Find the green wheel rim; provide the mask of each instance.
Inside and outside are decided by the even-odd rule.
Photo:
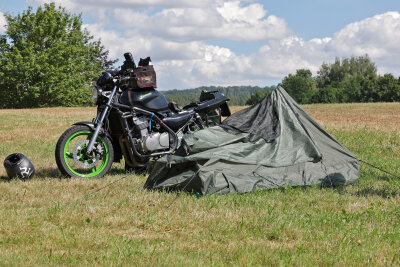
[[[70,136],[66,142],[64,148],[63,153],[64,161],[70,171],[77,176],[82,177],[89,178],[94,177],[100,174],[106,167],[109,159],[108,148],[108,147],[105,141],[99,136],[97,137],[96,141],[100,143],[101,143],[104,148],[105,153],[105,157],[103,156],[100,166],[96,166],[92,168],[90,173],[86,174],[80,173],[74,170],[70,165],[68,161],[69,157],[68,154],[70,154],[67,150],[72,140],[79,136],[85,135],[89,137],[93,134],[89,131],[79,131]]]

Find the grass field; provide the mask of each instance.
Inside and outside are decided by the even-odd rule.
[[[26,182],[16,180],[6,181],[4,168],[0,168],[0,241],[0,265],[22,266],[51,265],[103,265],[107,266],[148,265],[205,265],[244,265],[331,266],[400,265],[400,179],[393,178],[363,165],[359,182],[343,188],[285,188],[240,195],[211,196],[200,198],[183,194],[168,210],[166,206],[176,197],[174,193],[151,192],[141,189],[147,177],[133,175],[98,192],[94,192],[124,175],[121,165],[115,164],[110,174],[99,180],[67,179],[61,178],[54,161],[54,150],[57,139],[73,122],[92,119],[96,109],[90,108],[53,108],[28,110],[0,110],[0,161],[13,152],[22,152],[34,162],[37,172],[35,178]],[[360,158],[400,175],[400,103],[305,105],[305,109],[340,141]]]

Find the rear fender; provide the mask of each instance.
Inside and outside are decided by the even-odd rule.
[[[202,92],[201,96],[200,97],[200,104],[199,102],[195,108],[194,108],[196,112],[200,113],[203,112],[207,112],[211,110],[213,110],[217,108],[221,108],[221,115],[227,117],[231,115],[231,113],[228,104],[229,99],[225,96],[217,91],[212,91],[214,92]]]

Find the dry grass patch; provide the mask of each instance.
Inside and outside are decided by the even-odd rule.
[[[349,131],[366,128],[368,129],[381,130],[389,132],[400,130],[400,103],[347,103],[345,104],[319,104],[303,105],[302,107],[318,122],[323,126],[327,128],[345,130]],[[231,108],[232,114],[246,107],[234,106]]]
[[[325,127],[350,131],[364,128],[391,132],[400,130],[400,103],[371,103],[367,104],[363,103],[350,103],[348,104],[329,104],[323,105],[319,104],[315,105],[305,105],[304,108],[308,113]]]
[[[0,180],[0,265],[69,265],[73,266],[148,265],[160,266],[183,265],[334,265],[338,266],[357,265],[400,265],[400,228],[400,182],[366,168],[362,169],[360,182],[344,188],[286,188],[256,192],[242,195],[211,196],[199,198],[183,193],[170,209],[165,208],[175,197],[174,193],[146,191],[142,189],[146,176],[130,175],[125,179],[100,191],[96,191],[124,175],[121,165],[115,164],[110,174],[99,180],[71,179],[60,179],[54,160],[54,150],[57,139],[73,122],[92,119],[95,114],[95,108],[56,108],[50,109],[16,110],[0,110],[0,161],[9,154],[17,151],[25,154],[32,159],[37,169],[36,179],[25,182]],[[400,166],[396,155],[400,155],[400,142],[394,132],[399,125],[400,104],[383,104],[306,105],[305,109],[319,122],[330,130],[335,137],[357,155],[394,172],[400,172]],[[235,112],[243,107],[231,107]],[[0,176],[6,175],[1,167]],[[360,118],[360,112],[366,115]]]

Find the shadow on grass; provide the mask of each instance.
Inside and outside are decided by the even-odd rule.
[[[58,169],[59,168],[42,168],[36,171],[35,173],[35,177],[40,178],[53,178],[64,179],[68,179],[69,177],[63,175]],[[125,169],[118,168],[112,168],[105,174],[108,175],[125,175],[129,173],[124,170]],[[139,172],[141,173],[137,173],[135,174],[141,175],[146,173]],[[136,173],[134,172],[128,172],[134,174]]]
[[[353,193],[351,194],[360,197],[369,197],[376,196],[388,199],[400,196],[400,192],[398,189],[384,188],[378,188],[366,187],[368,188],[364,188],[360,189]]]
[[[384,174],[377,175],[375,174],[368,174],[363,176],[364,179],[373,180],[385,181],[389,182],[393,180],[400,179],[395,176]]]
[[[108,175],[125,175],[127,173],[124,169],[118,168],[111,168],[107,174]]]
[[[327,188],[331,187],[332,188],[337,188],[342,187],[345,185],[346,181],[345,177],[340,173],[332,173],[321,179],[321,187],[324,188],[324,187]]]
[[[9,182],[10,180],[8,176],[0,176],[0,182]]]
[[[57,169],[59,168],[41,168],[37,170],[36,169],[34,176],[34,178],[45,179],[43,178],[64,179],[69,179],[70,177],[64,175]],[[127,172],[123,169],[119,168],[111,168],[111,169],[106,175],[122,176],[125,175],[132,174],[143,175],[147,175],[147,173],[145,172],[137,172],[139,173],[131,172]],[[16,178],[11,179],[7,176],[0,176],[0,182],[9,182]]]
[[[376,177],[376,179],[386,181],[391,181],[393,178],[393,176],[387,175],[380,175]]]
[[[64,178],[64,177],[61,173],[57,168],[41,168],[35,171],[35,177],[40,178]]]
[[[41,169],[36,170],[33,178],[38,178],[42,179],[45,178],[52,178],[56,179],[56,178],[60,179],[65,178],[57,168],[39,168]],[[11,179],[7,176],[0,176],[0,181],[4,182],[8,182],[14,179],[19,179],[16,177]]]

